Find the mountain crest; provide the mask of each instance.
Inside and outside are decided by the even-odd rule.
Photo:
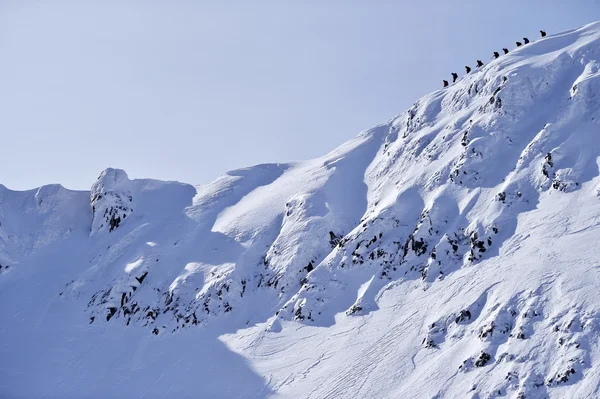
[[[118,227],[122,221],[133,212],[133,200],[131,183],[125,171],[118,169],[108,168],[101,173],[98,179],[92,186],[90,193],[90,198],[93,215],[91,233],[94,234],[104,231],[111,232]]]
[[[105,169],[82,202],[81,195],[53,185],[26,193],[0,189],[0,303],[11,303],[0,309],[4,342],[27,342],[17,349],[6,346],[0,353],[9,387],[24,390],[14,382],[33,364],[53,381],[54,392],[26,386],[25,397],[86,391],[90,385],[109,397],[107,385],[122,392],[152,392],[164,396],[193,396],[212,380],[205,375],[225,361],[228,374],[233,351],[269,384],[229,384],[239,397],[263,397],[272,393],[285,397],[494,398],[598,397],[599,375],[593,371],[600,360],[597,338],[600,333],[598,248],[600,201],[600,125],[600,22],[528,43],[473,71],[448,87],[425,96],[398,116],[365,132],[319,159],[285,164],[268,164],[232,171],[206,186],[194,187],[180,183],[129,179],[124,170]],[[55,365],[78,368],[78,377],[64,385]],[[98,384],[97,362],[112,374],[111,384]],[[196,369],[193,382],[182,379],[181,370]],[[153,378],[130,378],[141,370]]]

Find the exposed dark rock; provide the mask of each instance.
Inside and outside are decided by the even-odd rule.
[[[467,309],[465,310],[461,310],[455,319],[455,321],[457,324],[462,322],[466,320],[470,320],[471,318],[471,312]]]
[[[141,285],[148,274],[148,272],[144,272],[140,277],[136,277],[136,279],[140,285]]]
[[[332,231],[329,232],[330,238],[329,242],[332,248],[334,248],[339,245],[341,241],[341,237],[338,236]]]
[[[117,311],[117,308],[115,307],[109,307],[108,309],[108,313],[106,317],[106,320],[109,321],[114,315]]]
[[[480,355],[476,360],[475,363],[475,367],[483,367],[488,363],[491,358],[490,354],[486,353],[487,352],[482,351]]]

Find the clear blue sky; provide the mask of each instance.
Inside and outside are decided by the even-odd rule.
[[[105,167],[124,168],[131,177],[146,177],[206,184],[225,171],[258,163],[292,161],[320,156],[367,128],[384,121],[407,108],[422,95],[438,88],[453,70],[462,74],[465,64],[473,65],[478,57],[487,62],[494,50],[513,46],[523,35],[535,40],[541,27],[550,34],[582,25],[600,18],[600,0],[547,1],[523,0],[317,1],[306,2],[264,1],[15,1],[0,1],[0,183],[16,190],[57,182],[69,188],[88,189]]]

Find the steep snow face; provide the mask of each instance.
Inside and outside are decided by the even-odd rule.
[[[471,397],[557,398],[598,396],[599,278],[597,240],[599,235],[600,77],[600,22],[527,44],[461,78],[456,84],[420,99],[407,111],[381,125],[367,131],[323,157],[305,162],[260,165],[227,173],[209,185],[196,187],[180,183],[129,179],[124,170],[106,169],[88,194],[53,186],[16,193],[0,186],[0,359],[3,372],[0,393],[6,396],[106,397],[118,392],[132,397],[159,396],[254,397]]]
[[[384,146],[368,168],[365,178],[369,186],[368,201],[370,205],[361,222],[344,240],[296,296],[284,308],[284,315],[294,318],[330,319],[343,309],[332,306],[326,298],[338,298],[339,293],[325,282],[348,274],[354,279],[353,269],[379,268],[382,280],[421,279],[426,287],[461,267],[497,254],[504,241],[514,235],[519,215],[536,207],[542,197],[575,191],[598,176],[597,158],[600,152],[600,142],[597,138],[599,109],[596,105],[600,80],[596,79],[600,54],[598,25],[590,26],[533,43],[489,64],[465,77],[455,85],[421,99],[406,113],[390,121]],[[348,311],[362,307],[354,303]],[[347,290],[346,284],[340,284],[338,289]]]
[[[35,190],[20,192],[11,191],[0,184],[0,264],[4,265],[4,271],[12,265],[16,264],[21,256],[37,253],[57,241],[63,240],[75,232],[89,228],[90,210],[86,192],[79,192],[68,190],[59,185],[48,185]]]

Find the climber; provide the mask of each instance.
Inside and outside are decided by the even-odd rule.
[[[522,45],[522,43],[518,41],[516,43],[517,47],[523,46]]]
[[[499,57],[499,53],[498,52],[494,52],[494,57],[497,58]]]
[[[508,54],[509,52],[510,51],[506,48],[503,48],[504,54]]]
[[[453,83],[455,83],[458,78],[458,74],[456,73],[451,73],[453,78]]]
[[[443,87],[447,87],[448,85],[448,81],[444,80],[443,81]]]
[[[466,72],[468,75],[470,73],[471,69],[469,66],[465,66]]]
[[[477,67],[482,67],[484,65],[482,61],[481,60],[477,60]]]
[[[530,42],[528,38],[525,37],[523,38],[524,44],[528,44]]]
[[[540,30],[541,36],[541,37],[545,37],[546,36],[546,32],[544,30]]]

